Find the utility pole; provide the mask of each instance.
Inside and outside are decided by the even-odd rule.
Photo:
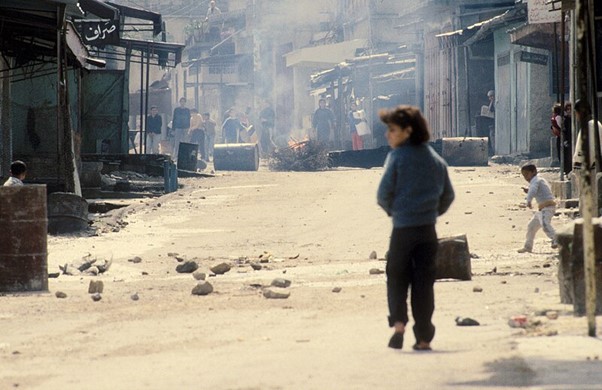
[[[3,176],[8,177],[12,158],[12,134],[10,114],[10,65],[7,59],[4,61],[0,60],[0,73],[2,94],[0,98],[0,126],[2,135],[0,141],[1,156],[0,167],[0,171]],[[1,65],[4,63],[4,70]]]
[[[577,56],[578,64],[577,77],[577,95],[580,101],[575,105],[581,136],[584,161],[581,170],[581,197],[580,201],[583,220],[583,242],[586,313],[588,325],[588,335],[596,338],[596,324],[595,320],[596,302],[595,267],[594,232],[592,223],[594,204],[593,200],[591,162],[592,158],[590,154],[590,141],[589,122],[591,118],[591,107],[588,101],[589,90],[588,85],[589,76],[588,57],[592,55],[594,48],[588,44],[592,42],[588,38],[591,31],[588,21],[588,8],[587,0],[577,0],[576,4],[577,26]],[[594,137],[598,132],[597,123],[594,122]],[[589,12],[594,12],[591,8]]]

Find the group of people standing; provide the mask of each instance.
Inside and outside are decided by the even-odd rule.
[[[332,110],[327,105],[326,99],[322,98],[319,101],[319,106],[312,118],[312,126],[315,132],[315,137],[318,142],[326,145],[330,145],[333,139],[336,126],[336,118]],[[359,110],[356,100],[352,99],[350,102],[350,108],[347,114],[346,120],[350,135],[353,150],[360,150],[364,149],[364,136],[370,133],[363,110]]]
[[[167,134],[172,138],[171,146],[173,151],[172,156],[177,156],[181,142],[190,142],[199,145],[199,154],[203,160],[208,160],[212,158],[216,135],[216,131],[217,123],[211,118],[210,113],[206,112],[201,115],[197,109],[189,109],[186,105],[187,99],[183,97],[179,99],[179,106],[174,109],[172,119],[171,134]],[[162,139],[162,132],[163,122],[158,110],[158,106],[152,106],[146,122],[146,147],[147,153],[159,153],[159,145]]]

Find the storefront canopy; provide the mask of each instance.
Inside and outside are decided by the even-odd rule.
[[[332,67],[348,59],[354,58],[357,49],[363,48],[368,45],[368,41],[364,39],[357,39],[333,44],[308,47],[293,51],[284,55],[287,67],[299,66],[302,67]]]

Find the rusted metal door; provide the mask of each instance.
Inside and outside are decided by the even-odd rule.
[[[127,125],[128,115],[128,102],[129,97],[125,72],[121,70],[98,70],[85,73],[82,77],[82,87],[81,91],[82,101],[82,136],[81,153],[128,153],[128,129]]]

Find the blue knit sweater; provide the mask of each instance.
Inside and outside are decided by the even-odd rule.
[[[429,225],[435,224],[438,216],[446,212],[454,199],[454,191],[449,178],[445,161],[427,144],[413,145],[408,141],[399,147],[390,151],[385,162],[384,173],[377,194],[377,202],[393,219],[394,228]]]

